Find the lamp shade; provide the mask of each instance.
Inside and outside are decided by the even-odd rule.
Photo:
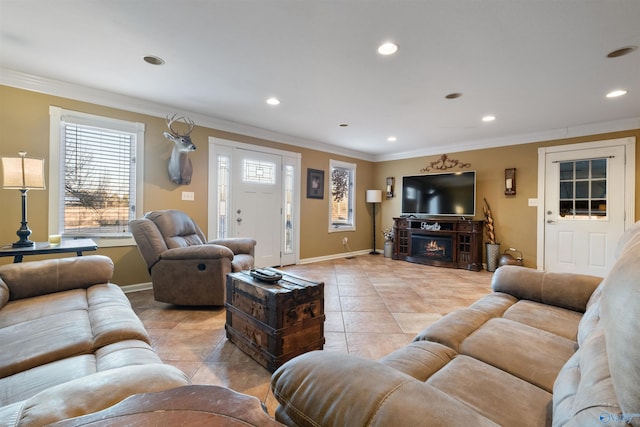
[[[369,203],[381,203],[382,199],[382,194],[381,190],[367,190],[366,193],[366,202]]]
[[[44,174],[44,159],[38,159],[26,158],[26,152],[20,152],[21,157],[2,157],[3,183],[3,188],[8,189],[45,189]]]

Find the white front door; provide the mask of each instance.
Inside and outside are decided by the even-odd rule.
[[[280,266],[280,229],[282,210],[281,158],[279,156],[241,149],[235,151],[233,168],[235,195],[230,219],[235,222],[235,236],[252,236],[257,242],[255,249],[255,267]]]
[[[544,251],[543,268],[548,271],[580,273],[604,277],[613,264],[615,245],[625,229],[625,213],[629,216],[627,199],[629,187],[626,158],[629,154],[625,140],[613,140],[594,143],[540,149],[539,161],[544,163],[544,193],[542,211],[544,234]]]
[[[299,219],[300,154],[278,150],[210,137],[209,144],[209,239],[232,237],[251,237],[257,241],[255,252],[255,267],[277,266],[295,264],[299,258]]]

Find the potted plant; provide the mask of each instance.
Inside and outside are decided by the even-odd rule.
[[[391,258],[393,254],[393,238],[394,234],[393,229],[383,229],[382,233],[385,239],[384,250],[384,256],[387,258]]]
[[[485,197],[484,199],[485,206],[483,207],[485,219],[486,245],[486,256],[487,270],[492,272],[496,270],[498,266],[500,254],[500,244],[496,240],[494,225],[491,209]]]

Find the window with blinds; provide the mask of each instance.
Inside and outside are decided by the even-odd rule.
[[[128,227],[129,222],[136,218],[136,212],[142,212],[143,188],[143,172],[144,124],[68,110],[51,105],[50,111],[49,216],[49,234],[62,234],[65,238],[92,237],[101,247],[131,245],[135,244]]]
[[[63,133],[62,156],[64,163],[64,199],[61,206],[64,210],[60,214],[62,234],[78,236],[117,235],[128,232],[128,224],[135,216],[135,154],[136,134],[132,133],[71,123],[63,123]]]

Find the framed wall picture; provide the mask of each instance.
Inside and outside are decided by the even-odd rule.
[[[324,170],[319,170],[307,168],[307,198],[316,199],[324,199]]]

